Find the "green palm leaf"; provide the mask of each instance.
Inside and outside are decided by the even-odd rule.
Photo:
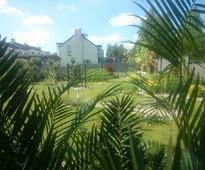
[[[134,152],[135,154],[136,152],[140,153],[140,157],[138,154],[134,159],[138,159],[142,170],[145,166],[146,157],[145,153],[141,144],[142,138],[142,132],[140,127],[140,123],[142,121],[135,111],[135,106],[131,97],[129,96],[123,96],[120,98],[116,97],[116,99],[113,99],[106,104],[98,125],[99,129],[99,138],[100,142],[99,159],[101,166],[105,169],[133,169],[134,162],[132,162],[132,154],[133,148],[130,147],[130,127],[133,139],[135,141],[132,147],[135,147]],[[135,150],[136,148],[137,146],[137,150]]]
[[[176,67],[180,67],[180,58],[183,57],[184,51],[184,41],[189,41],[189,42],[198,56],[194,56],[197,57],[202,56],[197,47],[197,44],[189,28],[190,27],[197,31],[201,31],[197,25],[204,25],[202,21],[197,18],[198,15],[203,12],[204,5],[196,3],[196,1],[170,1],[172,0],[162,1],[155,0],[153,1],[147,0],[147,2],[150,6],[152,12],[158,17],[158,21],[152,16],[153,14],[147,10],[142,6],[138,3],[134,1],[134,3],[138,6],[145,12],[152,22],[147,21],[143,19],[143,22],[147,24],[153,30],[151,31],[143,27],[139,26],[140,30],[146,34],[149,38],[154,40],[156,43],[152,44],[148,42],[144,43],[138,41],[137,44],[142,45],[146,47],[155,52],[160,56],[161,56],[167,60]],[[136,17],[142,18],[140,17],[136,15]],[[200,10],[197,8],[202,8]],[[156,46],[157,43],[159,46]]]

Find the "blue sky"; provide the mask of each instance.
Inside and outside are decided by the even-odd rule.
[[[0,33],[2,37],[7,37],[7,42],[13,37],[17,42],[24,43],[35,46],[41,46],[44,51],[56,52],[56,42],[63,42],[73,35],[74,28],[81,28],[83,33],[88,34],[88,38],[96,44],[102,44],[105,50],[108,43],[115,43],[129,40],[134,41],[137,39],[136,28],[125,25],[134,24],[140,24],[140,20],[128,15],[133,14],[144,16],[143,12],[130,0],[27,0],[29,1],[21,0],[0,0],[0,20],[1,22]],[[144,6],[147,7],[144,0],[135,0]],[[199,2],[203,2],[205,0],[199,0]],[[128,43],[127,46],[131,46]]]
[[[136,28],[132,27],[126,27],[125,25],[137,23],[140,22],[133,17],[127,16],[130,14],[136,14],[143,15],[139,9],[129,0],[34,0],[27,1],[23,0],[0,0],[0,18],[1,22],[0,33],[2,37],[6,37],[9,42],[12,37],[18,42],[36,46],[41,46],[44,51],[56,52],[56,42],[63,42],[73,35],[74,28],[81,28],[83,33],[88,34],[88,39],[97,44],[102,44],[105,49],[107,44],[129,40],[134,40],[137,38],[136,33]],[[140,1],[143,3],[143,0],[137,0]]]

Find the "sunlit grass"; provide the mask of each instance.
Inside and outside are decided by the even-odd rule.
[[[175,144],[177,138],[178,132],[177,126],[173,120],[169,120],[166,124],[162,124],[148,125],[144,134],[144,139],[157,142],[168,145],[170,143],[170,139],[174,145],[174,142]]]
[[[74,106],[80,104],[85,103],[95,98],[98,93],[111,86],[118,83],[122,83],[123,82],[122,86],[124,86],[125,92],[129,92],[131,87],[127,87],[127,79],[114,79],[116,80],[111,80],[104,82],[91,82],[86,89],[76,87],[71,89],[63,94],[62,97],[63,100],[66,105],[70,105]],[[158,141],[161,143],[165,144],[169,144],[170,137],[171,138],[172,138],[174,142],[177,136],[177,129],[175,124],[174,121],[170,121],[166,124],[159,124],[146,126],[146,129],[144,135],[144,139],[152,141]],[[35,85],[34,86],[34,90],[36,90],[38,94],[41,94],[43,90],[46,94],[48,91],[48,86],[56,88],[56,85],[52,84],[40,83]],[[133,96],[135,103],[142,103],[147,101],[147,97],[142,95],[140,95],[136,92],[132,92],[134,93],[129,93]],[[95,115],[93,119],[85,124],[84,127],[88,129],[91,129],[92,125],[98,121],[99,115]],[[99,106],[93,111],[100,110]]]

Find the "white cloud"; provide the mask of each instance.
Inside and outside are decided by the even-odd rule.
[[[109,23],[113,25],[114,26],[125,26],[134,24],[138,24],[140,23],[140,19],[135,17],[136,16],[133,16],[129,13],[123,13],[118,16],[114,17],[109,20]]]
[[[8,0],[0,0],[0,13],[8,14],[23,15],[23,12],[20,10],[14,7],[9,5],[7,1]]]
[[[61,3],[56,7],[60,10],[69,10],[71,12],[78,12],[79,11],[77,7],[70,5],[66,5]]]
[[[123,37],[119,34],[115,33],[117,34],[112,34],[105,36],[89,36],[89,39],[96,44],[102,44],[107,43],[105,44],[112,43],[117,43],[123,40]]]
[[[133,48],[134,46],[134,44],[132,43],[123,43],[123,45],[127,50],[128,48],[128,50]]]
[[[15,38],[17,42],[24,43],[28,43],[30,45],[37,46],[41,46],[46,44],[49,39],[50,36],[53,36],[49,32],[43,29],[39,28],[38,29],[34,29],[30,31],[26,32],[16,31],[15,34]]]
[[[7,4],[7,0],[0,0],[0,7],[5,6]]]
[[[33,16],[26,18],[22,19],[23,24],[30,26],[35,25],[42,24],[40,25],[50,24],[54,24],[54,22],[49,16],[43,15],[41,16]]]

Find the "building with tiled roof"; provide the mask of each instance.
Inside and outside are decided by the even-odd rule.
[[[42,48],[38,47],[31,46],[25,43],[26,44],[22,44],[17,42],[13,39],[12,38],[11,42],[7,43],[9,44],[8,51],[14,51],[14,53],[18,53],[18,55],[17,59],[23,62],[28,62],[30,58],[37,57],[42,59],[42,62],[46,64],[47,63],[49,59],[55,60],[59,62],[60,62],[60,58],[56,55],[58,54],[52,54],[49,52],[41,50],[41,49]]]

